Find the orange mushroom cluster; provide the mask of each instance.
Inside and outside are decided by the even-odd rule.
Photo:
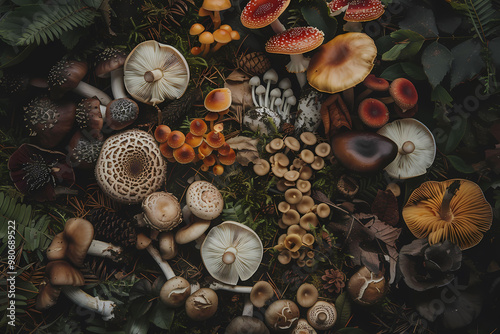
[[[155,131],[155,138],[160,144],[160,150],[163,156],[170,162],[177,162],[183,164],[202,162],[201,171],[208,171],[212,166],[212,170],[215,175],[221,175],[224,171],[223,165],[232,165],[236,159],[236,152],[225,141],[222,123],[214,124],[214,122],[218,120],[227,113],[232,101],[230,89],[224,88],[219,88],[211,91],[205,99],[205,108],[209,111],[204,120],[200,118],[192,120],[190,124],[190,131],[186,134],[177,130],[173,131],[166,125],[159,125]],[[207,121],[211,125],[207,125]]]
[[[196,56],[201,54],[202,57],[206,57],[209,52],[216,53],[221,47],[235,40],[240,40],[240,35],[237,30],[232,30],[231,26],[225,24],[221,26],[213,32],[206,31],[204,26],[199,23],[194,23],[191,27],[189,32],[191,36],[197,36],[201,46],[195,46],[191,49],[191,53]]]

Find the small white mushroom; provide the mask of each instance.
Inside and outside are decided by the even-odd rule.
[[[212,220],[218,217],[222,211],[224,204],[222,196],[218,189],[211,183],[204,181],[196,181],[190,185],[186,193],[186,203],[190,210],[195,216],[205,220]]]
[[[256,98],[256,86],[257,88],[260,84],[260,79],[258,76],[254,76],[249,80],[249,84],[252,88],[252,98],[253,102],[256,107],[260,106]]]

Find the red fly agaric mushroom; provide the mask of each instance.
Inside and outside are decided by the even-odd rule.
[[[97,57],[95,72],[96,75],[101,78],[106,78],[111,77],[111,88],[113,95],[114,99],[124,98],[126,97],[126,93],[124,85],[123,73],[123,66],[127,57],[127,55],[124,51],[113,48],[105,48]]]
[[[244,26],[250,29],[259,29],[271,25],[271,26],[275,33],[283,32],[285,29],[278,19],[281,14],[285,11],[291,0],[250,0],[242,11],[241,17],[241,21]]]
[[[291,58],[291,62],[286,65],[288,72],[295,73],[306,71],[309,63],[309,59],[303,57],[302,54],[314,50],[322,44],[324,39],[324,35],[322,31],[314,27],[298,27],[289,29],[270,38],[266,44],[265,48],[267,53],[288,54]]]
[[[372,70],[377,53],[377,49],[373,40],[367,35],[363,33],[347,33],[337,36],[326,44],[322,45],[311,59],[307,72],[307,80],[312,87],[322,92],[333,94],[347,89],[353,87],[364,80]]]
[[[372,128],[379,128],[383,126],[388,122],[389,118],[389,112],[385,104],[379,100],[371,98],[367,98],[361,102],[358,108],[358,114],[363,123],[368,126]]]
[[[390,86],[389,91],[396,104],[401,108],[403,112],[412,108],[417,104],[418,100],[418,94],[416,89],[412,82],[407,79],[403,78],[398,78],[392,82]]]
[[[334,0],[327,4],[333,13],[333,15],[337,15],[344,11],[345,11],[344,20],[350,22],[364,22],[374,20],[380,17],[385,11],[383,6],[380,0]]]
[[[101,102],[103,105],[107,105],[112,100],[109,96],[100,90],[82,81],[87,73],[88,67],[87,63],[71,60],[61,60],[52,67],[49,73],[48,78],[49,89],[51,92],[51,97],[58,99],[62,97],[67,91],[71,90],[80,95],[86,97],[92,97],[96,96]]]

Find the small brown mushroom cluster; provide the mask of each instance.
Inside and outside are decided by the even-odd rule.
[[[229,43],[240,39],[240,35],[237,30],[232,30],[231,26],[226,24],[222,25],[212,33],[208,31],[205,31],[205,27],[198,23],[194,23],[191,27],[189,32],[191,36],[198,36],[198,39],[202,46],[196,46],[191,49],[191,53],[196,56],[201,54],[202,58],[203,57],[207,56],[209,52],[214,53],[218,51],[221,47]],[[214,42],[216,46],[211,47]]]
[[[236,159],[236,153],[225,141],[223,133],[223,124],[219,123],[214,125],[214,121],[219,120],[227,113],[232,102],[230,89],[225,88],[219,88],[211,91],[207,96],[204,104],[206,109],[209,111],[205,119],[194,119],[190,124],[190,132],[185,135],[180,130],[173,131],[166,125],[161,125],[156,128],[155,133],[155,138],[160,144],[160,150],[163,156],[170,162],[177,162],[182,164],[202,162],[201,170],[208,171],[212,166],[212,170],[215,175],[221,175],[224,171],[223,165],[232,165]],[[209,127],[205,121],[211,123]]]

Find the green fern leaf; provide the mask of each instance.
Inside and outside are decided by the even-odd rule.
[[[456,0],[452,2],[452,6],[458,11],[467,17],[472,26],[471,30],[477,34],[483,43],[500,34],[500,13],[495,9],[494,2],[496,6],[499,1],[491,0]]]

